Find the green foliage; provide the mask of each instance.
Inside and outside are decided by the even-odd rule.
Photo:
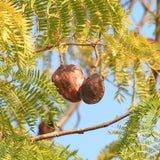
[[[33,25],[33,19],[24,16],[28,16],[28,13],[30,10],[24,14],[23,10],[24,8],[19,7],[21,2],[17,2],[1,1],[0,4],[0,29],[1,27],[0,38],[1,45],[0,52],[1,59],[0,68],[0,105],[1,103],[0,114],[2,118],[9,120],[9,123],[16,122],[18,126],[22,129],[24,124],[28,124],[32,130],[36,125],[36,121],[40,115],[43,119],[47,118],[45,111],[46,112],[50,112],[54,118],[53,119],[55,123],[58,118],[59,113],[60,115],[61,109],[60,109],[64,104],[61,98],[58,94],[55,87],[51,82],[50,78],[43,70],[43,74],[39,69],[36,69],[36,59],[39,55],[34,52],[32,37],[32,32],[31,28]]]
[[[117,157],[119,149],[120,149],[119,146],[119,141],[114,141],[104,147],[97,157],[97,160],[110,160]]]
[[[160,55],[158,51],[143,37],[139,34],[136,38],[131,30],[127,36],[128,31],[126,29],[126,34],[123,34],[126,36],[122,36],[118,38],[115,38],[114,35],[110,35],[106,34],[104,38],[104,41],[109,44],[107,45],[102,53],[102,71],[105,76],[106,74],[106,78],[110,76],[112,77],[113,75],[113,81],[117,89],[115,97],[118,101],[119,102],[123,101],[125,97],[123,93],[123,91],[128,93],[130,89],[131,90],[132,98],[132,102],[134,102],[138,100],[136,99],[141,99],[155,93],[156,91],[155,89],[156,83],[152,70],[153,69],[157,72],[159,69]]]
[[[121,148],[119,156],[122,159],[140,159],[142,158],[155,159],[159,156],[159,138],[158,134],[159,106],[159,90],[154,75],[153,70],[158,74],[159,69],[160,55],[157,49],[160,46],[150,44],[146,38],[139,35],[135,37],[134,33],[127,29],[126,24],[129,22],[126,17],[125,12],[118,3],[118,0],[37,0],[0,0],[0,84],[0,119],[1,123],[0,130],[3,134],[4,138],[0,140],[1,159],[14,159],[14,155],[20,159],[49,159],[52,157],[59,159],[67,159],[72,154],[62,147],[54,146],[54,144],[49,145],[47,142],[30,142],[26,136],[26,123],[33,131],[39,116],[44,120],[48,118],[46,113],[51,113],[55,124],[58,119],[64,104],[55,87],[48,76],[47,70],[39,70],[37,66],[37,58],[43,58],[44,54],[36,51],[51,44],[56,49],[60,41],[83,43],[96,43],[101,59],[98,70],[105,76],[105,79],[111,78],[117,89],[115,93],[115,98],[120,104],[125,98],[123,92],[127,92],[131,91],[132,99],[131,115],[125,126],[121,128]],[[80,65],[84,67],[88,72],[85,62],[89,65],[89,69],[93,64],[91,56],[93,49],[89,49],[88,53],[79,48],[82,53],[79,60]],[[77,56],[73,53],[73,59]],[[20,132],[24,137],[19,136]],[[107,148],[110,152],[112,148]],[[140,101],[139,103],[135,104],[136,101]],[[12,126],[16,123],[16,127]]]
[[[58,145],[54,143],[50,143],[46,141],[36,142],[31,142],[28,136],[21,136],[17,133],[13,132],[15,133],[10,137],[4,137],[4,138],[0,140],[0,159],[3,160],[43,160],[41,159],[50,160],[52,159],[57,160],[66,160],[71,159],[76,160],[80,160],[82,159],[77,156],[76,155],[77,151],[74,151],[72,152],[68,150],[69,146],[65,148],[62,146]]]
[[[35,33],[36,47],[39,48],[49,44],[57,44],[64,39],[67,40],[71,39],[74,35],[74,38],[82,38],[80,37],[89,38],[98,36],[98,38],[102,36],[104,32],[108,30],[108,26],[113,27],[112,24],[114,22],[114,28],[113,29],[117,34],[121,28],[122,30],[123,24],[122,18],[124,17],[124,12],[122,12],[121,8],[118,4],[116,0],[112,1],[94,0],[96,1],[86,0],[79,0],[75,1],[71,0],[51,0],[47,1],[41,0],[34,0],[30,1],[30,0],[21,1],[13,0],[14,4],[19,7],[22,6],[23,10],[23,14],[30,18],[33,23],[36,18],[36,22],[31,24],[35,24],[36,29]]]
[[[1,42],[0,51],[0,59],[4,61],[3,63],[8,67],[12,64],[13,65],[14,65],[14,61],[19,68],[20,69],[22,69],[28,66],[29,65],[27,64],[32,65],[32,59],[35,59],[35,56],[33,52],[33,45],[31,40],[31,36],[30,27],[32,25],[32,21],[31,20],[27,20],[22,14],[22,8],[13,7],[12,2],[11,2],[3,0],[1,1],[0,2],[0,31],[1,29],[0,36],[0,44]]]
[[[58,94],[55,87],[53,85],[44,73],[40,73],[40,71],[38,70],[25,70],[24,68],[23,72],[19,70],[15,72],[16,71],[12,71],[9,76],[12,76],[12,80],[8,82],[5,82],[5,80],[0,80],[1,84],[2,84],[0,88],[0,102],[3,107],[1,109],[1,113],[4,114],[3,111],[9,116],[10,121],[16,120],[15,121],[19,123],[19,127],[25,123],[27,122],[27,123],[30,127],[36,125],[37,117],[40,116],[44,118],[46,117],[44,113],[48,110],[55,117],[54,122],[56,120],[56,116],[60,111],[57,104],[58,103],[60,107],[64,104],[61,98]],[[8,108],[4,107],[8,105]]]
[[[160,127],[159,129],[160,107],[159,103],[160,98],[156,95],[153,95],[146,98],[138,103],[134,104],[130,109],[130,116],[128,120],[126,121],[124,125],[118,125],[118,130],[111,133],[117,134],[119,138],[115,143],[113,142],[106,146],[104,148],[100,153],[97,158],[97,160],[104,160],[111,159],[117,157],[118,159],[125,160],[132,160],[139,159],[137,160],[150,159],[158,160],[160,156],[159,149],[160,148],[159,141],[160,143],[159,133]]]
[[[132,106],[132,109],[131,114],[128,120],[125,124],[124,126],[119,126],[120,132],[119,130],[120,142],[120,146],[119,155],[120,159],[125,159],[129,160],[136,159],[159,159],[160,154],[159,153],[159,141],[160,143],[159,134],[159,125],[160,105],[159,96],[155,95],[157,96],[151,96]]]
[[[92,1],[88,0],[80,1],[51,1],[44,1],[40,0],[34,1],[16,1],[18,0],[8,1],[0,1],[1,10],[0,15],[1,38],[0,41],[2,45],[0,49],[1,58],[0,69],[0,83],[1,81],[0,90],[0,102],[3,107],[1,109],[1,113],[4,112],[11,121],[9,122],[16,121],[21,129],[26,122],[31,128],[36,125],[37,116],[45,117],[44,109],[52,113],[56,122],[57,116],[60,112],[58,105],[61,107],[63,103],[61,99],[57,94],[56,89],[50,82],[46,74],[36,69],[36,59],[41,57],[40,53],[33,51],[48,44],[56,44],[63,40],[69,41],[74,36],[75,40],[82,36],[86,41],[86,38],[94,38],[94,40],[99,39],[108,29],[112,29],[117,36],[124,25],[123,18],[125,18],[124,13],[120,8],[116,1]]]
[[[69,146],[65,147],[62,146],[54,143],[54,142],[51,143],[47,141],[40,141],[34,142],[31,140],[31,136],[27,133],[29,132],[23,131],[23,132],[19,130],[19,127],[15,128],[14,128],[10,122],[9,118],[1,116],[4,113],[1,113],[0,118],[1,125],[0,126],[0,159],[3,160],[22,160],[20,159],[27,160],[39,160],[43,159],[48,160],[54,159],[55,160],[66,160],[70,159],[77,160],[83,160],[75,154],[78,152],[76,151],[71,152],[69,149]]]

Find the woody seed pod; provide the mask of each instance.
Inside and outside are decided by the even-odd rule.
[[[73,64],[69,64],[71,65],[62,65],[53,73],[52,77],[52,81],[58,89],[58,92],[66,99],[72,102],[77,102],[81,100],[80,92],[79,90],[84,80],[84,76],[81,69],[77,66]]]
[[[85,79],[81,87],[80,91],[82,99],[85,103],[90,104],[94,104],[99,102],[102,98],[104,94],[105,89],[104,82],[104,78],[101,74],[97,73],[95,73],[91,75],[86,79]]]
[[[47,122],[49,123],[47,125],[44,121],[40,121],[42,122],[40,123],[38,128],[39,130],[38,135],[40,135],[48,133],[55,131],[55,127],[53,122],[51,121]],[[51,140],[53,138],[48,138],[48,140]]]

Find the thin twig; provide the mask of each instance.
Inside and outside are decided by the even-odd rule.
[[[61,46],[66,45],[71,45],[84,46],[93,46],[94,48],[94,45],[100,45],[108,47],[109,45],[98,42],[92,42],[89,44],[87,44],[83,43],[85,44],[81,43],[68,43],[65,42],[61,43]],[[48,50],[54,47],[58,47],[60,45],[50,45],[48,46],[47,46],[43,48],[35,50],[36,53]]]
[[[93,74],[98,65],[98,64],[100,60],[97,49],[96,44],[91,43],[91,44],[76,43],[68,43],[62,42],[61,44],[60,42],[59,48],[58,46],[59,50],[60,58],[62,66],[64,64],[63,57],[61,51],[61,47],[65,45],[69,45],[84,46],[90,46],[94,47],[95,52],[96,56],[96,61],[95,65],[94,65],[92,70],[91,70],[90,74]]]
[[[94,130],[102,128],[107,127],[125,118],[126,116],[127,118],[130,114],[130,112],[129,112],[125,114],[114,119],[114,120],[107,122],[97,125],[85,128],[80,129],[76,129],[65,131],[58,132],[58,131],[45,134],[37,136],[38,137],[33,137],[32,139],[33,141],[37,141],[49,138],[58,137],[71,134],[83,134],[85,132]]]
[[[64,43],[60,43],[59,47],[58,45],[59,53],[60,57],[61,65],[64,65],[64,62],[62,54],[61,49],[62,46],[66,44]]]
[[[65,114],[60,120],[57,124],[58,129],[61,129],[63,126],[67,121],[73,113],[75,110],[76,109],[77,109],[82,102],[81,100],[80,102],[76,103],[72,103],[71,105]]]
[[[149,11],[147,10],[150,10],[145,8],[145,11],[143,16],[141,20],[136,28],[134,32],[136,34],[138,34],[141,29],[146,21],[147,17],[149,13]],[[147,8],[150,8],[152,4],[153,0],[150,0],[147,6]],[[143,4],[145,4],[142,0],[138,0]]]
[[[160,0],[157,0],[157,7],[156,18],[155,16],[156,20],[156,30],[155,28],[156,34],[156,38],[155,38],[157,42],[160,42]]]
[[[76,111],[77,111],[77,118],[78,118],[76,123],[74,127],[76,129],[78,126],[80,122],[81,117],[79,112],[78,107]]]
[[[136,1],[137,0],[131,0],[131,2],[128,9],[131,11]]]
[[[143,6],[145,9],[146,10],[152,14],[154,13],[152,11],[151,13],[150,6],[146,5],[143,0],[139,0],[139,1]],[[149,3],[150,3],[150,2],[149,1]]]
[[[94,72],[97,67],[100,60],[99,56],[96,45],[93,46],[95,51],[96,57],[96,62],[92,69],[90,73],[90,75],[94,73]]]
[[[43,48],[35,50],[36,53],[48,50],[54,47],[59,46],[57,45],[50,45],[48,46],[47,46]]]
[[[85,44],[81,43],[65,43],[65,45],[70,45],[83,46],[93,46],[94,47],[96,43],[87,44],[83,43]]]

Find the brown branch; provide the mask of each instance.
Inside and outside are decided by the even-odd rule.
[[[131,10],[132,10],[133,7],[136,1],[137,0],[131,0],[131,2],[128,9]]]
[[[96,62],[94,66],[93,67],[93,68],[90,73],[91,74],[94,72],[97,67],[100,60],[98,53],[97,48],[95,43],[86,44],[80,43],[72,43],[60,42],[59,46],[58,47],[60,57],[61,65],[64,65],[64,62],[61,50],[61,47],[66,45],[70,45],[83,46],[90,46],[94,47],[95,52],[96,56]],[[52,46],[54,45],[50,46],[46,46],[45,48],[43,48],[35,51],[38,52],[39,52],[47,50],[55,46]],[[105,45],[103,44],[97,43],[100,45]]]
[[[77,111],[77,118],[78,118],[76,123],[74,127],[72,127],[76,129],[78,126],[80,122],[81,117],[79,112],[78,107],[76,111]]]
[[[45,134],[37,136],[38,137],[33,137],[32,139],[33,141],[37,141],[49,138],[58,137],[71,134],[83,134],[85,132],[94,130],[102,128],[107,127],[121,120],[130,115],[130,112],[129,112],[125,114],[114,119],[114,120],[107,122],[97,125],[85,128],[80,129],[76,129],[65,131],[58,132],[58,131]]]
[[[156,30],[155,28],[156,34],[156,41],[159,42],[160,42],[160,0],[157,0],[157,7],[156,20]]]
[[[64,65],[64,62],[61,50],[61,47],[66,43],[60,43],[60,45],[58,47],[60,57],[61,65]]]
[[[98,42],[91,42],[90,44],[76,43],[69,43],[63,42],[62,41],[61,46],[66,45],[71,45],[84,46],[93,46],[94,47],[96,45],[108,46],[109,45]],[[50,45],[48,46],[47,46],[43,48],[35,50],[36,53],[48,50],[54,47],[58,47],[60,45]]]
[[[35,50],[36,53],[48,50],[54,47],[59,46],[57,45],[50,45],[48,46],[47,46],[43,48]]]
[[[63,42],[62,44],[61,42],[61,46],[66,45],[71,45],[84,46],[92,46],[95,44],[88,44],[74,43],[67,43]],[[51,45],[47,46],[43,48],[36,50],[35,51],[36,53],[48,50],[54,47],[58,47],[60,45]]]
[[[93,48],[95,44],[99,45],[108,46],[108,45],[100,43],[96,43],[96,42],[91,44],[87,44],[75,43],[67,43],[63,42],[61,45],[61,46],[66,45],[71,45],[84,46],[93,46]],[[58,45],[50,45],[48,46],[47,46],[43,48],[35,50],[36,53],[46,51],[52,48],[60,46]],[[4,60],[4,58],[2,57],[0,57],[3,62]]]
[[[81,100],[80,102],[76,103],[72,103],[71,105],[65,114],[60,120],[57,124],[57,126],[60,130],[62,128],[64,124],[65,124],[72,114],[73,114],[74,110],[76,110],[82,102]]]
[[[150,9],[150,6],[146,5],[143,0],[139,0],[139,1],[143,6],[145,9],[146,10],[150,13],[153,14]],[[149,3],[150,3],[150,2],[149,1]]]
[[[94,73],[97,67],[100,60],[99,56],[96,45],[92,46],[94,47],[96,56],[96,62],[92,69],[90,73],[90,75]]]
[[[65,43],[65,45],[71,45],[84,46],[90,46],[94,47],[96,43],[87,44],[79,43]]]
[[[61,47],[66,45],[70,45],[83,46],[90,46],[94,47],[97,59],[97,62],[94,67],[97,67],[99,60],[99,56],[97,52],[96,44],[91,44],[93,43],[89,44],[77,43],[71,43],[61,42],[58,47],[60,56],[61,64],[63,65],[64,64],[63,55],[62,57]],[[46,47],[43,49],[48,49]],[[50,45],[49,48],[51,47]]]
[[[145,7],[145,12],[141,20],[136,28],[134,32],[136,34],[138,34],[141,29],[146,21],[147,17],[149,13],[149,11],[147,11],[151,9],[147,9]],[[150,8],[152,4],[153,0],[150,0],[147,6],[147,8]],[[145,4],[142,0],[138,0],[143,4]]]

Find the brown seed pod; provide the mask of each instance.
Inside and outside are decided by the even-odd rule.
[[[71,65],[62,65],[53,73],[52,77],[52,81],[58,89],[58,92],[66,99],[72,102],[77,102],[81,100],[80,92],[79,90],[84,80],[84,76],[81,69],[77,66],[73,64],[69,64]]]
[[[97,73],[93,73],[95,74],[91,74],[87,79],[85,79],[82,85],[80,90],[81,96],[84,102],[88,104],[94,104],[99,102],[102,98],[104,94],[105,89],[104,82],[104,78],[101,74]]]
[[[53,122],[51,121],[50,120],[48,124],[47,125],[44,121],[40,121],[42,122],[40,123],[38,129],[39,127],[39,131],[38,135],[40,135],[48,133],[55,131],[55,127]],[[51,140],[53,138],[48,138],[48,140]]]

